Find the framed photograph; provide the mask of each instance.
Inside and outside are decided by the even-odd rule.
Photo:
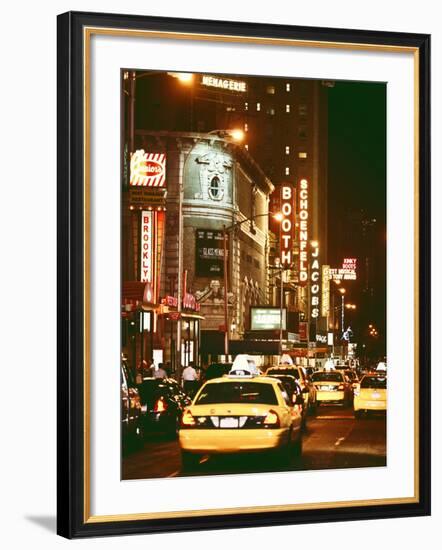
[[[430,39],[429,35],[72,12],[58,16],[58,533],[67,538],[429,515],[430,509]]]

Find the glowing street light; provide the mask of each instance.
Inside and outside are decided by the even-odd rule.
[[[173,77],[180,81],[181,83],[189,85],[193,83],[193,79],[194,77],[193,73],[181,73],[169,72],[168,75]]]

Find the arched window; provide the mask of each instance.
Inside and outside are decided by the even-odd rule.
[[[221,198],[221,183],[218,177],[214,176],[210,181],[209,192],[210,197],[215,200],[220,200]]]

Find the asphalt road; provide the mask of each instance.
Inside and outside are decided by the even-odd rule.
[[[386,417],[375,415],[358,420],[354,419],[352,410],[336,406],[320,406],[315,416],[308,417],[306,430],[303,435],[303,451],[301,460],[292,459],[289,464],[280,463],[274,456],[258,454],[202,457],[197,468],[190,473],[182,473],[179,445],[177,440],[157,436],[145,442],[144,448],[125,457],[122,464],[122,479],[141,479],[190,475],[203,475],[290,470],[304,470],[382,466],[386,465]]]

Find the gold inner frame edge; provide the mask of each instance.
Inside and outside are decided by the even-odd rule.
[[[153,31],[96,27],[83,27],[83,57],[84,143],[84,276],[84,375],[83,383],[84,395],[84,499],[84,523],[106,523],[118,521],[128,521],[237,514],[308,510],[354,506],[387,505],[415,503],[419,501],[419,316],[419,231],[414,231],[414,341],[415,345],[414,362],[414,381],[415,385],[414,402],[415,407],[414,424],[414,495],[410,497],[347,501],[225,508],[214,509],[122,514],[97,516],[91,515],[90,429],[90,238],[90,42],[93,34],[102,35],[201,41],[260,44],[265,45],[337,49],[397,53],[412,53],[414,62],[414,227],[419,229],[419,99],[420,95],[419,82],[419,49],[415,47],[303,40],[192,33]]]

